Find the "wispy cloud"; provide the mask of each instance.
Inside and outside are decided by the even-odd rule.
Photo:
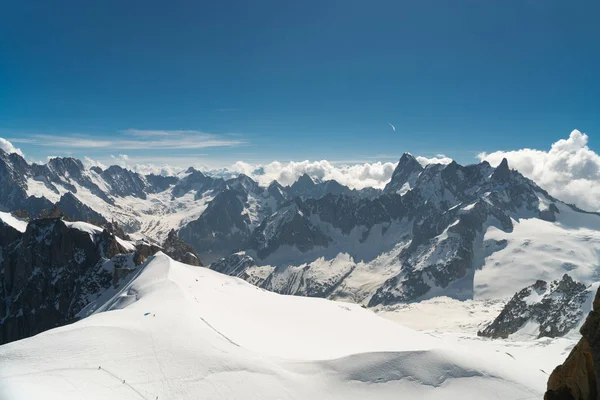
[[[245,141],[238,138],[233,138],[228,135],[220,135],[191,130],[150,130],[128,129],[121,132],[121,137],[112,137],[106,136],[98,137],[77,134],[65,135],[34,134],[10,140],[16,143],[25,143],[53,148],[90,149],[146,150],[185,150],[216,147],[231,147],[245,145]]]

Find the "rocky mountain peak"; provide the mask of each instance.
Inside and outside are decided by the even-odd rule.
[[[85,168],[81,161],[75,158],[69,157],[55,157],[50,159],[46,165],[53,172],[61,176],[66,177],[80,177]]]
[[[239,190],[245,192],[250,192],[257,193],[262,191],[257,182],[248,176],[244,174],[240,174],[235,178],[230,179],[225,182],[229,187],[235,190]]]
[[[178,235],[176,231],[173,228],[169,233],[163,245],[163,250],[167,255],[176,260],[194,266],[203,266],[197,254],[193,248],[182,239]]]
[[[128,196],[132,196],[144,199],[146,198],[146,185],[145,181],[141,175],[137,173],[121,167],[117,165],[112,165],[101,173],[102,177],[111,187],[111,194],[122,197]]]
[[[315,183],[313,179],[306,173],[302,174],[295,183],[291,186],[300,189],[309,188],[315,185]]]
[[[392,175],[390,182],[384,187],[384,192],[393,193],[398,193],[403,194],[412,187],[413,187],[418,177],[424,169],[414,156],[409,153],[404,153],[401,157]]]
[[[508,161],[505,157],[501,162],[496,168],[493,174],[492,178],[496,180],[502,181],[507,180],[510,174],[510,170],[508,165]]]
[[[505,338],[520,331],[527,324],[538,325],[537,337],[553,337],[562,336],[577,326],[583,317],[581,306],[592,294],[584,284],[574,281],[567,273],[559,280],[555,280],[549,284],[545,281],[540,280],[516,293],[506,305],[497,318],[487,327],[478,333],[479,336],[495,338]]]

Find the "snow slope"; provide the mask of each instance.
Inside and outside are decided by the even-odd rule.
[[[567,272],[573,279],[588,285],[599,281],[598,268],[600,261],[600,216],[577,212],[560,203],[555,203],[560,211],[555,222],[550,222],[535,218],[523,218],[513,221],[513,232],[505,232],[494,226],[489,226],[485,233],[483,251],[489,253],[479,255],[482,259],[474,261],[476,268],[473,279],[474,299],[502,299],[513,295],[517,291],[533,283],[538,279],[549,281],[559,279]]]
[[[12,214],[4,212],[0,212],[0,221],[6,224],[19,231],[20,232],[25,232],[25,231],[27,227],[27,221],[18,218],[13,216]]]
[[[204,268],[191,267],[174,261],[162,253],[152,257],[140,275],[110,300],[93,315],[74,324],[51,330],[30,338],[0,347],[0,397],[6,400],[32,398],[57,399],[304,399],[308,398],[323,399],[462,399],[466,398],[511,399],[539,398],[545,389],[546,376],[537,357],[524,357],[518,360],[494,349],[483,346],[475,352],[451,337],[442,339],[401,326],[358,306],[321,299],[284,296],[262,290],[237,278],[228,277]]]

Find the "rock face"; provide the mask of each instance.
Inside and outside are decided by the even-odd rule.
[[[191,244],[197,251],[201,258],[210,262],[215,260],[222,256],[244,248],[251,232],[251,221],[248,215],[243,213],[248,198],[245,193],[229,189],[227,189],[217,195],[209,205],[200,218],[188,224],[179,231],[179,236],[185,241]]]
[[[550,376],[548,382],[547,390],[544,396],[544,400],[597,400],[600,390],[600,292],[597,291],[593,304],[593,309],[589,314],[580,330],[582,337],[573,349],[563,364],[556,367]]]
[[[495,338],[506,338],[510,335],[516,333],[528,323],[538,325],[538,337],[556,337],[565,335],[579,324],[584,316],[580,306],[592,295],[583,284],[574,281],[569,275],[565,274],[561,280],[554,281],[549,284],[541,280],[515,294],[503,309],[498,317],[487,327],[478,333],[479,336]]]
[[[398,164],[393,173],[391,181],[386,186],[384,190],[385,192],[390,193],[404,194],[414,186],[417,179],[423,170],[423,168],[417,160],[411,155],[405,152],[400,159]]]
[[[198,256],[193,248],[179,237],[175,231],[176,230],[171,230],[168,235],[168,236],[163,245],[163,252],[175,260],[194,266],[203,266]]]
[[[210,269],[225,274],[238,277],[256,286],[263,287],[264,282],[270,275],[273,269],[272,267],[261,267],[257,266],[253,258],[242,251],[240,252],[234,253],[210,265]]]
[[[30,221],[23,234],[0,222],[0,300],[0,344],[24,338],[54,327],[66,324],[74,320],[82,309],[106,290],[120,281],[115,278],[116,270],[124,263],[122,256],[127,253],[133,256],[130,244],[126,249],[118,239],[107,231],[83,223],[73,224],[65,222],[58,218],[47,218]]]
[[[107,221],[103,216],[84,204],[75,197],[72,193],[68,192],[61,196],[60,200],[55,204],[66,217],[73,221],[84,221],[92,223],[96,225],[103,225],[107,223]]]
[[[134,172],[128,170],[116,165],[112,165],[101,173],[102,178],[110,185],[112,195],[123,197],[126,196],[132,196],[144,199],[146,198],[146,183],[142,176]]]
[[[328,246],[330,239],[317,227],[308,219],[301,209],[301,202],[298,198],[298,202],[293,202],[289,205],[280,209],[275,213],[264,220],[261,224],[254,232],[250,240],[250,247],[255,250],[260,258],[264,258],[280,247],[285,245],[295,247],[300,251],[305,252],[312,249],[316,246]]]

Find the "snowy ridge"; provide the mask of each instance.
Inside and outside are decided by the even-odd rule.
[[[387,321],[356,305],[342,304],[325,300],[283,296],[261,290],[238,279],[178,263],[160,253],[152,258],[137,278],[116,296],[124,300],[111,302],[110,312],[97,313],[77,323],[45,332],[34,337],[0,347],[0,360],[5,360],[0,369],[0,390],[4,399],[38,398],[55,399],[129,399],[137,397],[145,399],[187,399],[208,398],[253,399],[362,399],[366,398],[397,399],[400,392],[408,398],[437,399],[487,398],[507,399],[528,398],[543,394],[547,376],[538,369],[499,352],[481,349],[474,353],[454,340],[436,338]],[[39,360],[52,360],[51,364]]]
[[[13,228],[22,233],[26,231],[27,225],[27,221],[18,218],[14,216],[10,213],[2,212],[0,212],[0,222],[1,222]]]

